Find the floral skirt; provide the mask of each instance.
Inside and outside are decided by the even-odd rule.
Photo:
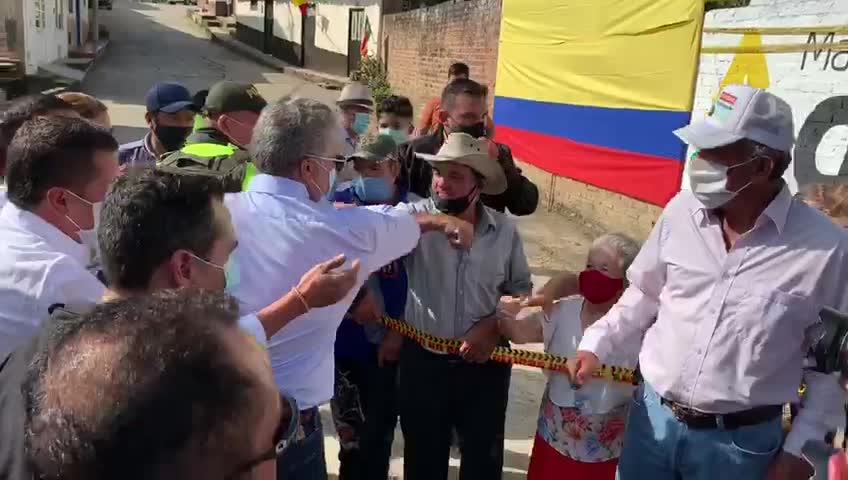
[[[533,448],[528,473],[527,480],[552,480],[569,479],[614,480],[616,476],[618,458],[601,462],[587,463],[574,460],[564,455],[550,445],[537,434]]]
[[[538,436],[548,445],[562,455],[578,462],[597,463],[618,458],[621,452],[629,404],[622,405],[608,412],[600,414],[587,414],[575,407],[561,407],[553,403],[546,394],[542,402],[538,424]]]

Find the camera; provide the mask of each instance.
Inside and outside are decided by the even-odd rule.
[[[821,333],[811,347],[810,350],[816,364],[815,370],[824,373],[839,372],[844,376],[848,377],[848,314],[825,306],[821,311],[819,315],[821,322]]]

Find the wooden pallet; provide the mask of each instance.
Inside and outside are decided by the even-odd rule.
[[[0,81],[18,80],[24,78],[24,69],[20,60],[11,52],[0,50]]]

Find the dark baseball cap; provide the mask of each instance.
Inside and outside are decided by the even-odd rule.
[[[267,104],[266,100],[262,97],[254,85],[246,83],[240,83],[228,81],[223,81],[216,84],[211,87],[205,101],[204,110],[211,113],[221,114],[225,113],[241,111],[247,111],[259,113],[264,109]]]
[[[396,151],[397,145],[393,138],[388,135],[381,134],[371,137],[367,137],[362,140],[361,146],[349,159],[353,159],[360,158],[366,160],[383,161]]]
[[[154,85],[148,92],[146,96],[146,103],[147,111],[153,113],[157,112],[174,113],[185,110],[189,110],[196,111],[197,109],[193,101],[192,95],[186,87],[178,83],[166,82],[162,82]]]

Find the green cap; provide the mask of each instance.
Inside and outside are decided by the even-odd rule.
[[[383,161],[395,152],[397,145],[392,136],[380,134],[375,136],[366,137],[362,140],[361,145],[357,152],[350,156],[349,159],[359,158],[367,160]]]
[[[227,81],[222,81],[212,86],[206,98],[204,106],[204,110],[208,112],[220,114],[238,111],[248,111],[260,113],[267,104],[266,100],[262,97],[254,85]]]

